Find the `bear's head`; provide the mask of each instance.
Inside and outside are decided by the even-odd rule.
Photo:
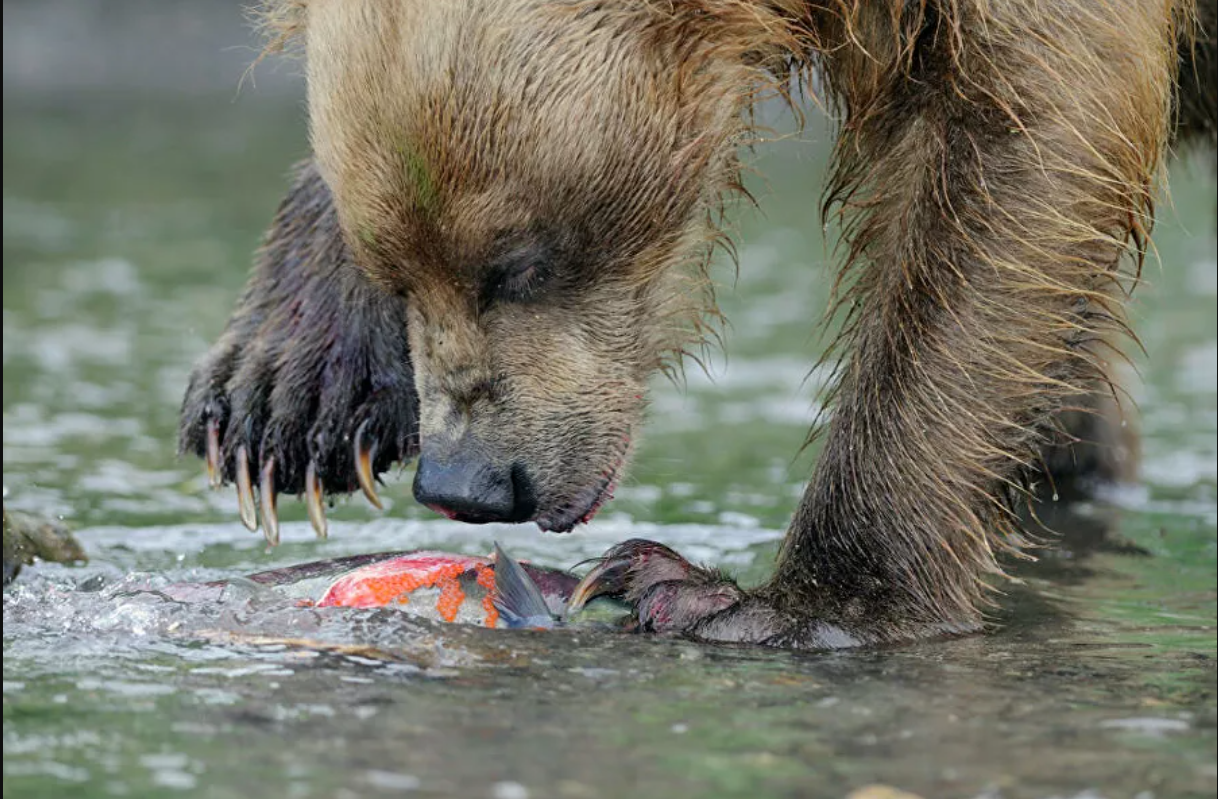
[[[304,42],[312,141],[317,163],[334,197],[344,235],[360,268],[376,283],[407,298],[407,327],[419,400],[420,457],[415,483],[416,499],[448,515],[468,521],[536,521],[543,529],[565,531],[594,514],[620,477],[643,417],[648,380],[700,338],[714,302],[704,270],[725,193],[738,185],[737,149],[750,130],[748,111],[761,93],[779,86],[786,28],[759,4],[739,2],[476,0],[309,0],[272,6],[268,19]]]

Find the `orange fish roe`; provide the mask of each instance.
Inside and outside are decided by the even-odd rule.
[[[443,577],[435,584],[442,589],[436,603],[436,610],[445,621],[450,623],[455,621],[461,606],[465,599],[465,594],[458,581],[453,577]]]
[[[469,571],[487,567],[486,559],[438,553],[417,553],[363,567],[341,577],[332,584],[317,603],[317,607],[381,607],[394,602],[404,602],[409,594],[421,588],[439,587],[442,591],[435,607],[445,621],[454,621],[466,595],[459,584],[459,577]]]
[[[486,566],[476,566],[477,576],[476,581],[478,585],[485,589],[485,593],[481,603],[485,613],[484,626],[491,628],[496,627],[499,617],[499,612],[494,602],[495,596],[495,578],[494,571]]]

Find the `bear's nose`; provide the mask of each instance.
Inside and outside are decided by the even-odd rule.
[[[474,448],[461,447],[445,457],[438,457],[424,448],[418,460],[413,492],[417,501],[448,517],[469,523],[512,522],[524,521],[532,514],[534,503],[530,500],[521,469],[510,464],[500,465],[478,456]]]

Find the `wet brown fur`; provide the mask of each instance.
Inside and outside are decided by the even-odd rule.
[[[1080,405],[1108,373],[1112,335],[1124,330],[1121,302],[1140,266],[1152,218],[1155,181],[1168,138],[1178,24],[1158,3],[957,3],[836,5],[819,23],[830,91],[844,117],[826,207],[840,213],[845,230],[848,320],[842,343],[850,348],[835,386],[836,409],[812,485],[792,525],[774,583],[780,602],[825,602],[821,615],[850,627],[881,612],[893,632],[975,626],[985,573],[1000,573],[996,554],[1025,544],[1011,508],[1053,438],[1052,422],[1062,408]]]
[[[441,449],[475,439],[499,457],[523,457],[536,470],[540,505],[556,520],[625,457],[642,413],[646,378],[700,335],[709,300],[704,268],[725,198],[739,188],[738,148],[751,137],[750,111],[758,98],[786,93],[791,77],[819,89],[840,127],[823,213],[840,227],[844,265],[837,295],[847,324],[832,351],[838,363],[822,456],[790,528],[773,580],[747,600],[748,630],[711,636],[807,646],[828,627],[852,641],[885,640],[979,627],[987,576],[1001,574],[998,555],[1027,547],[1013,512],[1050,461],[1064,476],[1068,440],[1093,435],[1089,414],[1103,404],[1115,416],[1111,379],[1126,328],[1122,308],[1145,257],[1162,163],[1179,117],[1181,135],[1214,141],[1214,4],[1141,0],[822,0],[724,0],[383,2],[275,0],[262,15],[275,47],[300,41],[308,65],[312,144],[353,264],[386,294],[405,297],[423,443]],[[524,300],[486,300],[498,267],[523,252],[550,264],[541,285]],[[1094,470],[1119,473],[1101,450]]]

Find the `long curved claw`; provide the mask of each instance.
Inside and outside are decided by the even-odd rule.
[[[637,599],[637,593],[655,583],[667,580],[680,580],[686,578],[691,568],[690,564],[671,548],[659,543],[642,539],[630,539],[614,546],[598,559],[593,567],[575,587],[567,606],[567,615],[580,611],[589,601],[601,596],[607,596],[632,602]]]
[[[277,501],[274,484],[274,475],[275,461],[274,456],[268,456],[261,471],[260,480],[260,498],[264,535],[269,545],[276,546],[280,542],[279,523],[277,512]]]
[[[218,489],[222,483],[220,459],[219,420],[213,417],[208,419],[206,426],[206,469],[209,486],[214,489]]]
[[[258,530],[258,521],[250,471],[250,465],[246,445],[239,445],[236,452],[236,478],[240,518],[244,525],[252,532]]]
[[[573,591],[567,605],[566,614],[571,615],[583,609],[589,601],[601,596],[623,597],[626,591],[626,581],[631,563],[630,557],[606,557],[599,558],[598,563],[582,578]]]
[[[375,450],[375,445],[364,446],[363,440],[364,434],[368,421],[364,421],[357,430],[353,441],[356,470],[359,484],[364,494],[370,503],[379,510],[383,510],[383,505],[375,489],[375,479],[372,467]]]
[[[306,470],[305,482],[306,492],[306,507],[310,521],[318,538],[326,538],[328,533],[327,522],[324,507],[324,493],[322,483],[318,475],[315,461],[310,460]]]
[[[761,641],[774,633],[776,620],[773,610],[755,604],[746,608],[749,597],[735,582],[718,571],[694,565],[666,545],[641,539],[632,539],[610,548],[572,592],[566,613],[576,612],[597,596],[608,596],[622,600],[634,610],[623,624],[624,629],[641,632],[687,633],[697,635],[709,634],[713,640]]]

